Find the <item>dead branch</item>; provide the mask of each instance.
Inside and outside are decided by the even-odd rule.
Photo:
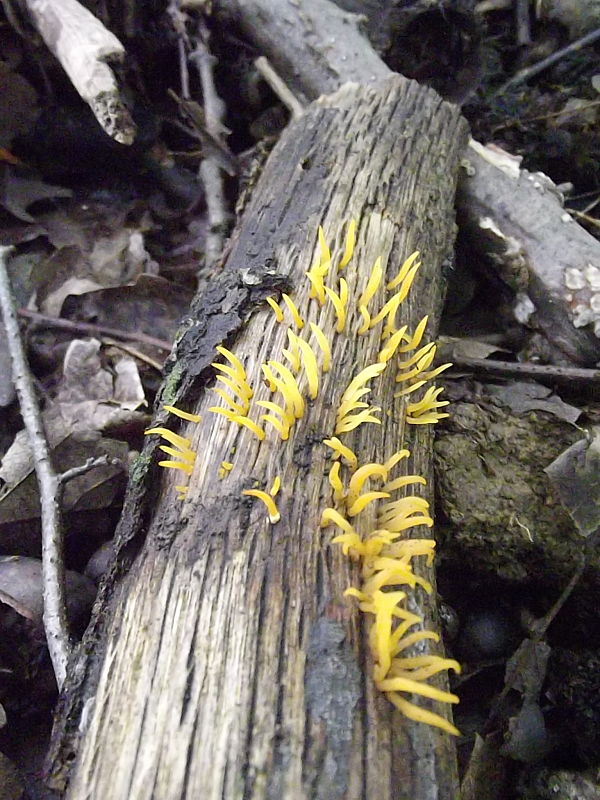
[[[115,35],[108,31],[96,17],[76,0],[24,0],[34,26],[48,47],[58,60],[81,97],[90,107],[99,123],[109,136],[123,144],[132,144],[135,138],[136,128],[128,109],[121,96],[111,65],[122,62],[125,56],[124,47]]]
[[[63,532],[59,499],[59,478],[53,466],[33,383],[22,341],[7,268],[7,261],[12,248],[0,246],[0,302],[13,369],[13,379],[19,400],[21,413],[31,444],[40,493],[42,540],[43,597],[44,607],[43,619],[48,647],[59,690],[65,682],[67,666],[71,651],[65,601],[65,573],[63,553]]]

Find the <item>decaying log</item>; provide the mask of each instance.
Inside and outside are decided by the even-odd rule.
[[[556,351],[559,363],[566,356],[575,363],[592,366],[600,359],[600,243],[579,225],[564,208],[561,194],[551,180],[542,173],[532,173],[520,168],[520,159],[492,146],[484,147],[472,140],[465,155],[457,200],[461,227],[470,235],[470,244],[516,293],[516,314],[519,320],[541,331]]]
[[[152,444],[148,444],[134,473],[119,536],[121,549],[146,536],[129,574],[112,573],[112,594],[106,588],[62,699],[55,743],[55,782],[65,778],[72,755],[77,752],[68,798],[190,798],[398,798],[449,800],[457,795],[453,739],[437,729],[405,719],[373,688],[358,611],[342,594],[357,578],[356,570],[331,542],[332,530],[318,528],[322,509],[331,504],[328,451],[321,441],[335,429],[335,412],[342,391],[361,368],[378,359],[379,335],[357,336],[356,294],[364,289],[376,257],[381,255],[389,278],[416,247],[424,254],[424,264],[397,320],[412,329],[425,313],[430,313],[429,337],[434,335],[441,302],[440,265],[452,251],[454,232],[453,196],[467,129],[457,109],[416,83],[395,76],[373,87],[349,85],[315,103],[285,131],[271,155],[234,239],[221,281],[230,288],[207,316],[196,316],[181,340],[163,398],[202,415],[199,425],[185,424],[179,432],[191,438],[198,457],[185,503],[175,502],[171,473],[161,475],[158,497],[144,471],[152,460]],[[259,398],[270,397],[259,381],[261,363],[279,356],[288,339],[265,302],[241,311],[250,286],[257,300],[271,294],[276,281],[288,288],[306,321],[318,322],[334,344],[331,372],[321,375],[318,395],[284,442],[271,430],[263,442],[208,410],[217,397],[204,388],[213,378],[214,344],[223,341],[242,359]],[[372,392],[383,408],[381,425],[361,425],[348,439],[363,463],[382,460],[405,443],[413,452],[409,472],[430,475],[430,426],[405,426],[404,399],[393,400],[394,375],[387,369]],[[333,309],[310,300],[306,272],[317,250],[317,225],[322,224],[336,261],[343,249],[344,222],[357,219],[357,251],[344,272],[351,291],[346,332],[336,335]],[[282,521],[270,526],[261,502],[240,495],[248,487],[268,488],[278,474],[283,484],[277,499]],[[437,627],[435,599],[415,590],[410,608],[423,614],[427,627]],[[230,475],[221,482],[216,475],[223,459],[235,463]],[[143,512],[134,502],[143,482],[149,504]],[[385,294],[381,287],[376,296],[380,308]]]
[[[553,348],[579,364],[594,365],[600,358],[600,339],[594,334],[594,326],[600,333],[600,244],[563,209],[556,188],[546,176],[518,170],[518,159],[470,140],[463,156],[464,167],[459,178],[459,207],[465,227],[472,231],[471,244],[478,254],[500,266],[504,279],[512,271],[509,283],[519,293],[517,317],[542,334]],[[236,24],[273,65],[297,96],[313,99],[320,94],[334,91],[342,81],[357,80],[363,83],[392,74],[388,67],[381,61],[361,31],[359,16],[342,11],[326,0],[303,0],[301,7],[293,0],[216,0],[216,11],[223,19]]]
[[[24,0],[32,22],[48,47],[58,60],[81,97],[90,107],[102,128],[117,141],[123,144],[131,144],[135,137],[136,127],[127,108],[122,99],[111,65],[123,62],[125,49],[117,37],[111,32],[89,11],[76,0]]]

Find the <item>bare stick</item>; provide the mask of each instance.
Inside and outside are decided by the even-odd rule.
[[[118,38],[113,34],[89,11],[76,0],[24,0],[34,26],[66,72],[75,89],[92,110],[98,122],[108,135],[123,144],[130,144],[135,140],[136,127],[126,106],[121,98],[118,85],[110,64],[123,62],[126,51]]]
[[[59,484],[61,490],[70,481],[98,467],[105,466],[115,466],[124,467],[123,462],[119,459],[110,457],[106,455],[87,459],[85,463],[69,469],[57,476]]]
[[[17,311],[20,316],[30,319],[49,327],[75,332],[87,333],[93,335],[104,335],[127,341],[131,341],[151,346],[169,352],[173,345],[169,342],[141,333],[125,331],[107,326],[76,321],[53,317],[22,308]]]
[[[529,14],[529,0],[516,0],[515,7],[515,13],[517,33],[517,43],[521,46],[531,43],[531,36]]]
[[[200,176],[204,185],[207,205],[209,226],[206,239],[205,267],[210,267],[216,264],[222,253],[228,217],[225,198],[223,179],[220,166],[211,155],[202,160],[200,167]],[[224,104],[216,92],[213,75],[214,58],[208,48],[209,32],[201,21],[198,27],[198,36],[194,39],[195,50],[188,56],[199,72],[202,89],[206,128],[209,134],[219,141],[223,129],[222,120],[224,112]]]
[[[571,385],[575,383],[593,385],[600,383],[600,370],[592,369],[537,364],[529,362],[510,362],[478,358],[468,358],[457,355],[452,358],[454,367],[458,369],[469,369],[476,373],[502,378],[526,378],[566,385]]]
[[[302,115],[304,107],[276,71],[265,56],[259,56],[254,63],[259,73],[290,111],[293,118],[296,119]]]
[[[552,54],[539,62],[516,73],[511,79],[501,86],[496,93],[496,95],[501,95],[509,88],[525,82],[572,53],[577,51],[596,42],[600,37],[600,28],[597,28],[584,36]]]
[[[44,609],[43,620],[50,655],[58,687],[62,689],[66,676],[66,669],[71,650],[65,603],[65,578],[61,516],[59,501],[59,478],[54,470],[29,367],[26,359],[6,265],[11,247],[0,247],[0,302],[13,369],[13,379],[18,396],[22,416],[32,448],[35,469],[39,485],[41,510],[43,591]]]

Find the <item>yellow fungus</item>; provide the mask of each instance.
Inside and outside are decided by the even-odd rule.
[[[376,412],[382,410],[378,407],[370,407],[366,410],[353,415],[346,415],[343,420],[336,425],[335,432],[337,434],[348,432],[354,429],[360,425],[369,422],[377,424],[381,424],[381,420],[374,416],[369,412]]]
[[[286,293],[282,293],[282,297],[290,313],[295,324],[300,331],[303,327],[304,323],[300,315],[296,306],[290,297]]]
[[[275,502],[271,496],[264,491],[253,489],[243,490],[242,495],[254,497],[262,501],[266,507],[270,523],[273,524],[277,523],[281,518]]]
[[[278,418],[268,414],[260,415],[260,419],[271,424],[276,430],[280,435],[282,441],[288,441],[289,435],[290,427],[288,423]]]
[[[315,272],[313,266],[313,270],[304,273],[311,283],[311,290],[308,298],[313,298],[317,299],[321,306],[325,301],[325,288],[322,276],[317,272]]]
[[[402,639],[392,650],[392,656],[394,656],[406,649],[413,646],[418,643],[425,640],[431,640],[437,642],[439,641],[439,635],[432,631],[424,630],[415,632],[404,637]]]
[[[365,333],[369,330],[371,319],[369,312],[366,306],[362,305],[358,307],[358,309],[363,321],[359,328],[357,330],[357,334],[361,335]]]
[[[337,321],[335,329],[337,333],[343,332],[346,321],[346,305],[348,294],[347,283],[342,277],[340,280],[340,295],[336,294],[333,290],[328,287],[325,287],[325,291],[334,306]]]
[[[370,320],[369,327],[373,328],[387,316],[387,321],[381,338],[385,339],[396,331],[396,324],[395,320],[397,311],[401,301],[400,291],[386,302],[378,314]]]
[[[447,733],[457,736],[460,735],[459,730],[446,719],[435,713],[414,704],[394,692],[385,693],[388,698],[404,716],[415,721],[424,723],[441,729]]]
[[[378,355],[377,361],[381,363],[387,363],[394,355],[405,333],[407,326],[403,326],[403,327],[391,335],[385,347],[384,346]]]
[[[416,391],[423,386],[427,382],[424,380],[420,380],[415,383],[409,385],[403,389],[399,391],[394,393],[394,398],[402,397],[412,393]]]
[[[422,414],[431,412],[438,408],[449,405],[449,401],[440,401],[437,399],[445,387],[431,387],[427,391],[422,399],[415,403],[411,403],[407,405],[407,415],[413,417],[417,417]]]
[[[329,472],[329,482],[333,490],[334,502],[341,503],[345,496],[344,487],[340,477],[340,469],[341,465],[339,461],[335,461],[332,466]]]
[[[345,242],[345,249],[342,258],[339,263],[338,270],[342,270],[348,264],[352,257],[354,251],[356,240],[356,222],[353,218],[348,225]]]
[[[244,367],[240,360],[229,350],[221,345],[216,347],[217,352],[226,358],[239,375],[243,376],[244,380],[246,375]]]
[[[378,491],[373,491],[360,495],[348,509],[348,514],[351,518],[355,516],[365,509],[367,505],[376,500],[390,497],[389,493]]]
[[[284,319],[283,312],[281,308],[274,298],[270,297],[266,297],[266,301],[273,310],[275,315],[276,321],[280,324]]]
[[[350,522],[343,517],[338,511],[332,508],[326,508],[322,513],[320,524],[320,527],[326,527],[332,523],[336,525],[349,534],[356,533]]]
[[[421,361],[427,356],[431,355],[431,360],[427,363],[431,363],[431,362],[435,356],[437,346],[433,342],[426,345],[421,348],[409,358],[404,361],[398,362],[398,368],[401,370],[405,370]]]
[[[384,491],[391,492],[408,485],[417,484],[426,485],[427,483],[426,479],[421,476],[415,475],[406,475],[408,476],[403,476],[386,483],[383,487]]]
[[[162,461],[158,461],[158,465],[162,467],[181,470],[190,476],[193,471],[193,466],[187,462],[177,461],[166,460]]]
[[[415,251],[405,260],[396,276],[386,285],[386,289],[390,291],[394,289],[403,282],[412,266],[419,257],[419,251]]]
[[[342,424],[347,413],[358,408],[365,408],[366,404],[358,402],[360,398],[372,390],[363,386],[366,382],[379,375],[385,369],[386,364],[377,363],[368,366],[359,372],[352,380],[344,392],[336,415],[338,424]]]
[[[289,344],[289,350],[282,350],[282,352],[286,357],[289,362],[292,369],[297,373],[300,369],[301,365],[299,348],[297,343],[298,337],[289,327],[286,332]]]
[[[400,347],[399,350],[400,353],[410,352],[418,347],[421,341],[428,322],[428,315],[426,315],[419,322],[412,336],[408,337],[407,344]]]
[[[358,299],[357,306],[367,306],[379,287],[383,276],[383,271],[381,263],[381,257],[378,257],[373,266],[370,277],[364,290]]]
[[[331,349],[329,341],[320,327],[311,321],[310,326],[312,331],[322,352],[323,358],[322,368],[324,373],[326,373],[330,370],[331,362]]]
[[[410,451],[403,449],[393,454],[384,464],[388,472],[401,460],[410,456]]]
[[[439,689],[435,687],[416,681],[401,677],[394,677],[381,680],[376,683],[380,690],[386,692],[403,691],[416,694],[443,702],[450,703],[458,703],[459,699],[456,695]]]
[[[219,381],[232,391],[232,393],[238,397],[242,402],[247,404],[253,395],[253,392],[247,383],[241,383],[234,378],[231,378],[225,375],[218,374],[215,381]]]
[[[313,400],[317,398],[319,381],[318,374],[318,367],[315,353],[307,342],[297,337],[297,344],[301,354],[304,371],[308,381],[309,397]]]
[[[356,469],[358,464],[358,459],[354,452],[340,441],[337,437],[331,437],[333,438],[323,440],[323,443],[334,451],[333,458],[343,458],[353,471]]]
[[[281,479],[278,475],[274,479],[273,483],[270,490],[269,489],[269,494],[273,497],[274,497],[279,493],[281,485]]]
[[[211,388],[211,392],[212,391],[216,393],[227,403],[234,412],[244,416],[247,413],[249,406],[247,403],[244,405],[240,405],[233,400],[225,391],[219,388]]]
[[[375,476],[386,480],[388,472],[386,466],[382,464],[371,463],[362,466],[354,473],[349,482],[348,499],[349,506],[354,503],[358,497],[366,481],[371,477]]]
[[[432,414],[416,417],[406,417],[406,421],[408,424],[419,425],[430,424],[434,424],[440,421],[441,419],[449,417],[449,414],[445,413],[436,413]]]
[[[294,424],[295,418],[292,411],[282,407],[270,401],[257,401],[256,404],[261,407],[277,415],[290,426]]]
[[[268,367],[272,370],[278,372],[281,377],[281,386],[277,386],[286,400],[293,408],[296,419],[300,419],[303,416],[305,407],[303,398],[300,393],[297,381],[289,369],[279,362],[273,361],[268,361]]]
[[[247,428],[256,435],[259,440],[263,440],[265,437],[265,432],[256,422],[246,417],[224,408],[218,407],[211,407],[207,410],[213,413],[220,414],[230,421]]]
[[[143,433],[146,435],[157,434],[174,446],[180,450],[186,450],[190,449],[191,443],[189,439],[181,436],[163,427],[149,428]]]
[[[399,292],[400,296],[400,303],[406,298],[411,287],[415,277],[422,263],[417,262],[412,268],[407,275],[401,284]]]
[[[162,409],[182,419],[192,422],[197,423],[201,421],[201,417],[197,414],[186,412],[173,406],[169,405],[164,405]]]
[[[195,464],[196,455],[194,451],[190,449],[182,450],[175,448],[169,447],[164,445],[160,445],[159,449],[174,458],[180,458],[184,461],[190,464]]]
[[[322,226],[319,226],[318,231],[318,237],[320,253],[320,266],[328,265],[331,261],[331,253],[327,244],[327,243]]]
[[[218,475],[219,479],[224,479],[229,473],[233,469],[234,465],[232,462],[222,461],[218,471]]]

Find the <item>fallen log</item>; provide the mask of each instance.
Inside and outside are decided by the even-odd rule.
[[[515,293],[515,318],[546,338],[559,363],[567,358],[577,364],[593,367],[600,358],[600,242],[579,225],[564,208],[561,195],[547,176],[520,169],[520,159],[491,146],[485,147],[471,138],[465,149],[458,193],[459,223],[469,238],[469,245]],[[216,0],[215,10],[223,24],[236,25],[244,35],[271,64],[297,97],[308,100],[333,91],[344,81],[355,80],[363,83],[383,79],[393,73],[374,51],[362,31],[363,17],[340,9],[327,0],[303,0],[301,7],[294,2],[275,3],[271,0]],[[414,14],[415,4],[410,5],[397,13]],[[377,14],[370,5],[365,3],[365,13]],[[370,30],[380,27],[371,21]]]
[[[391,296],[382,287],[418,247],[425,258],[407,298],[399,306],[397,323],[413,333],[428,313],[428,339],[435,333],[441,302],[441,265],[453,250],[453,196],[467,129],[457,110],[426,88],[396,76],[370,87],[349,85],[309,106],[302,117],[289,126],[272,153],[234,238],[223,274],[194,305],[192,319],[175,349],[162,400],[201,415],[201,422],[182,424],[180,446],[194,464],[183,502],[174,500],[172,472],[156,476],[155,443],[148,442],[133,475],[118,538],[118,555],[62,696],[54,739],[53,785],[63,788],[76,754],[68,797],[177,798],[399,798],[450,800],[457,792],[453,739],[437,727],[408,720],[374,687],[357,609],[343,594],[348,585],[362,585],[356,569],[335,544],[323,509],[350,502],[338,496],[327,438],[342,436],[361,464],[384,464],[405,445],[413,452],[408,473],[429,477],[431,425],[407,424],[408,396],[394,398],[398,385],[383,353],[394,337],[382,342],[373,314]],[[224,343],[241,361],[255,393],[246,423],[209,410],[214,405],[214,345]],[[295,341],[300,351],[299,380],[303,412],[287,420],[288,431],[260,416],[258,401],[271,402],[260,374],[273,384],[278,372],[272,362]],[[314,371],[297,323],[286,326],[264,300],[287,288],[307,328],[316,325],[333,348],[329,372],[325,372],[326,347],[311,339],[320,367]],[[380,364],[368,386],[383,412],[368,408],[381,422],[354,426],[339,406],[363,366]],[[408,609],[428,630],[438,628],[435,595],[423,591],[434,578],[431,566],[419,562],[415,588],[408,591]],[[345,262],[356,220],[356,248],[342,272],[350,290],[344,320],[341,283],[321,307],[317,273],[324,264]],[[374,503],[361,510],[348,505],[348,515],[363,533],[375,525]],[[276,509],[265,511],[256,492],[274,487]],[[417,633],[417,654],[436,652],[430,636]],[[383,282],[373,280],[378,256],[384,271]],[[134,564],[128,572],[122,567],[133,548]],[[435,702],[433,711],[445,717],[447,707]],[[320,223],[328,244],[316,235]]]

